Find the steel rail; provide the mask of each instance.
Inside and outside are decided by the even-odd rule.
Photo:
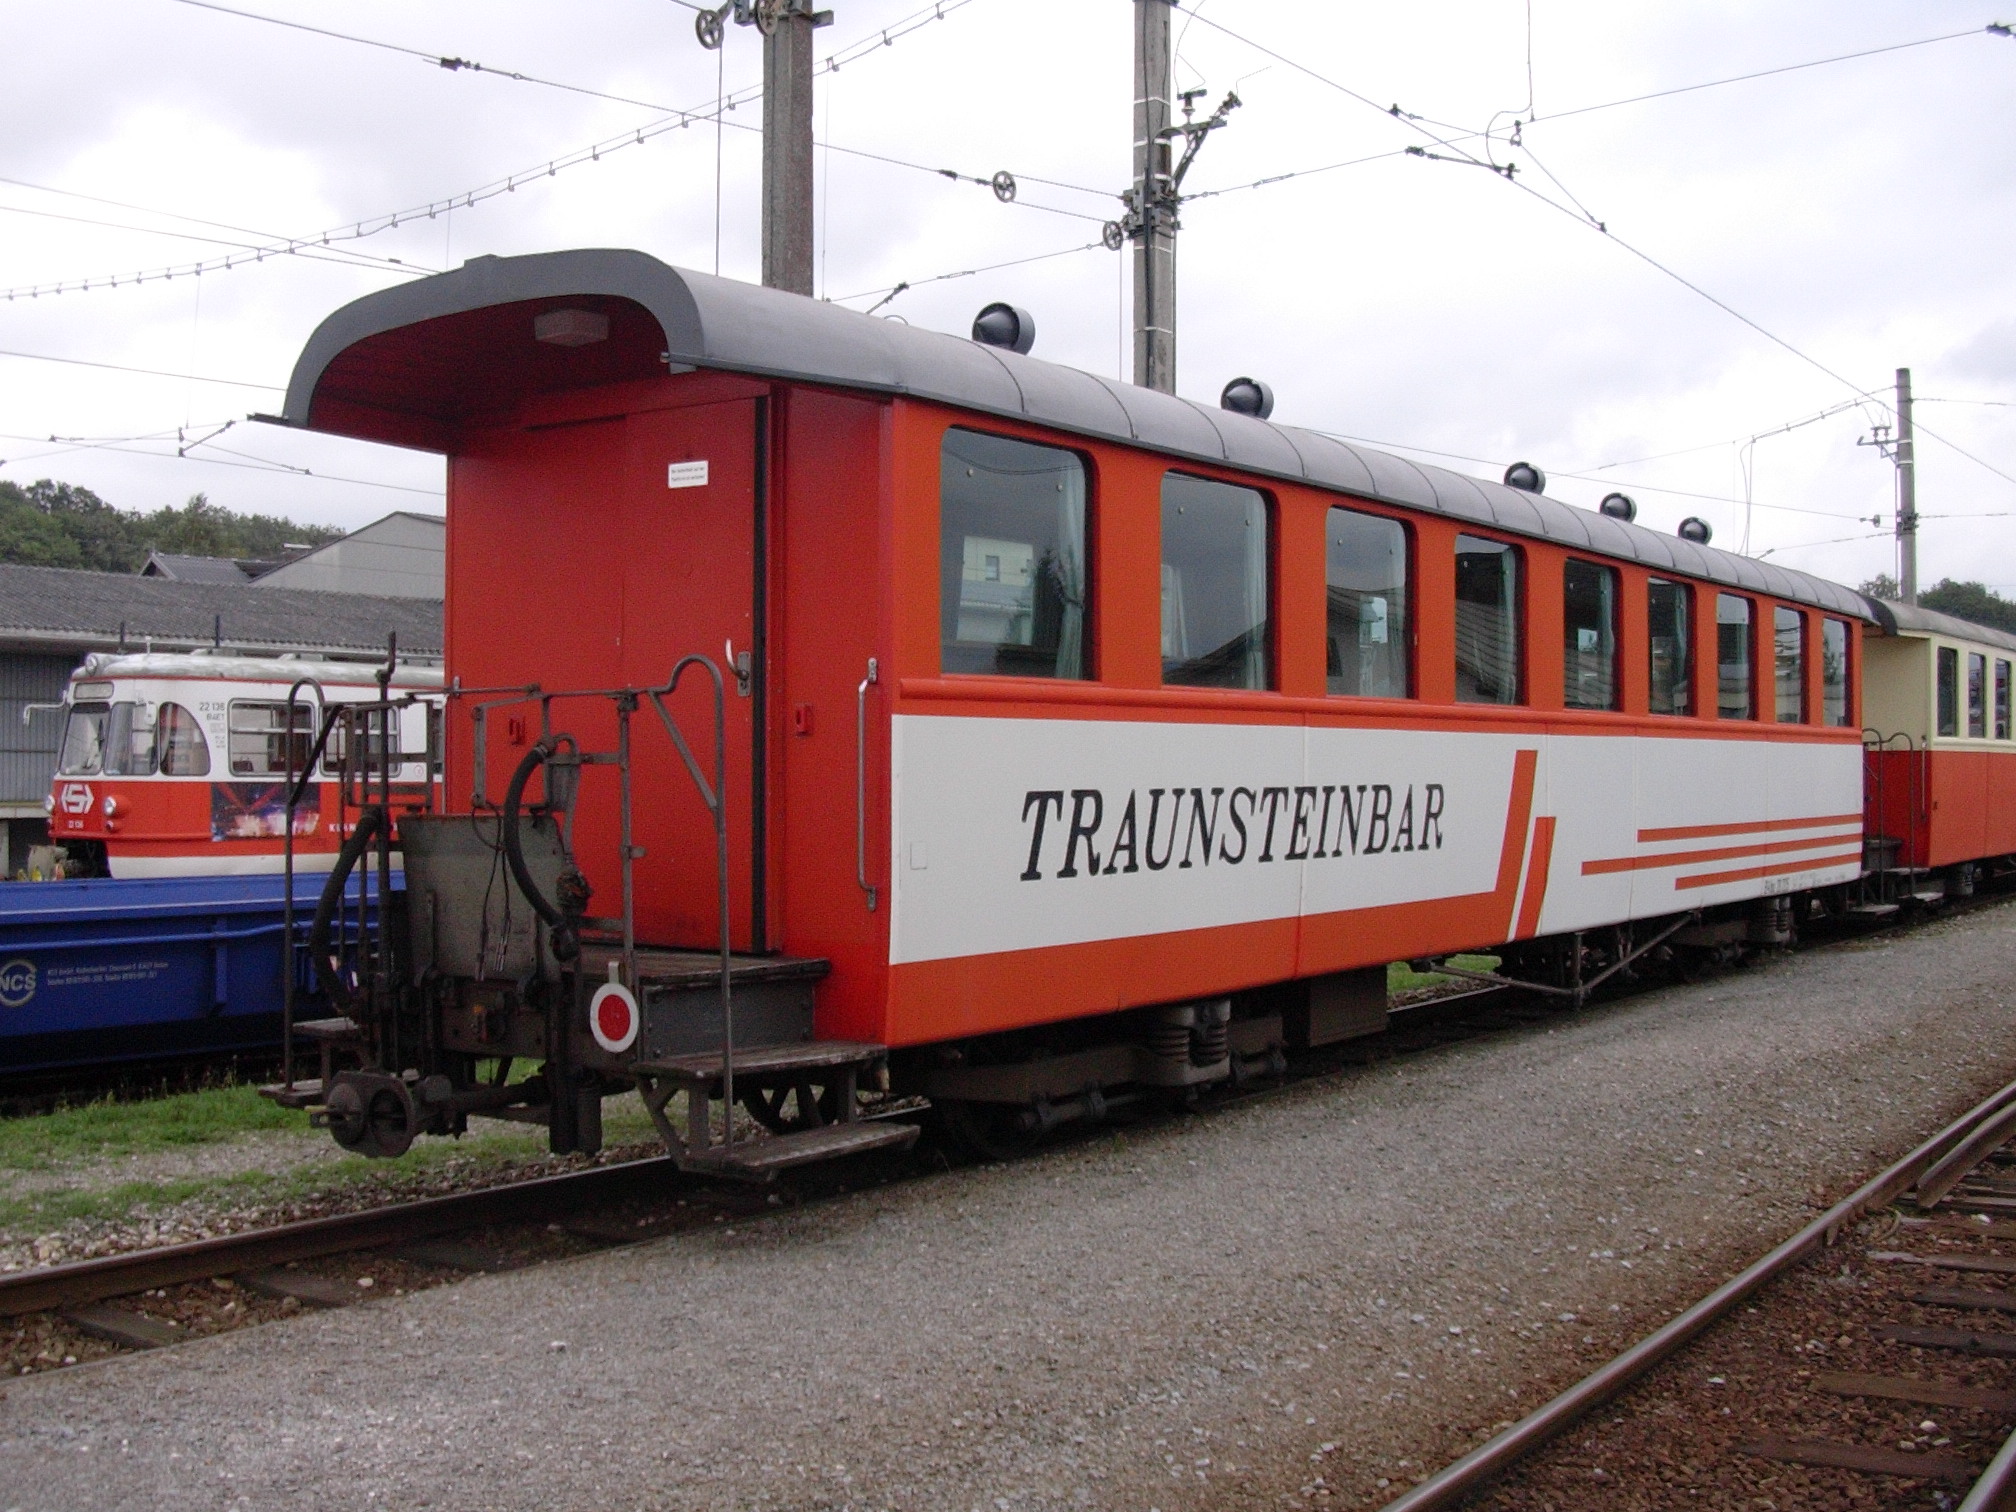
[[[152,1249],[93,1258],[0,1277],[0,1317],[58,1309],[292,1261],[373,1248],[488,1224],[521,1221],[665,1187],[679,1174],[668,1156],[632,1161]]]
[[[1378,1512],[1429,1512],[1454,1506],[1482,1483],[1505,1470],[1623,1390],[1730,1312],[1771,1280],[1832,1238],[1867,1209],[1887,1203],[1908,1190],[1928,1168],[1983,1123],[2016,1103],[2016,1082],[2011,1082],[1869,1181],[1705,1298],[1481,1446],[1384,1505]],[[2016,1480],[2016,1456],[2006,1444],[1989,1473],[2001,1467],[2001,1482]],[[1970,1495],[1969,1512],[1997,1505],[1993,1500],[1976,1503]]]

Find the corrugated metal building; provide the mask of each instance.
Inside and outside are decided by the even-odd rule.
[[[305,553],[258,575],[255,580],[261,588],[286,588],[441,600],[445,590],[445,518],[401,511],[389,515],[327,545]]]

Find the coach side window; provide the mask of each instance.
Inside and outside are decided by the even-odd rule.
[[[1959,680],[1959,654],[1956,648],[1940,647],[1937,651],[1937,722],[1936,731],[1939,736],[1954,736],[1958,734]]]
[[[1272,685],[1268,501],[1259,491],[1170,472],[1163,477],[1161,519],[1161,639],[1164,684],[1263,690]]]
[[[1326,529],[1327,632],[1327,684],[1330,694],[1402,698],[1410,696],[1409,554],[1407,532],[1398,521],[1335,506],[1328,511]]]
[[[1614,569],[1571,558],[1564,565],[1564,704],[1571,709],[1614,709],[1617,705],[1616,650],[1617,632],[1618,574]]]
[[[1520,555],[1515,547],[1494,540],[1459,534],[1455,551],[1456,603],[1455,641],[1457,701],[1513,705],[1523,701],[1520,680],[1521,627]]]
[[[1805,652],[1804,615],[1796,609],[1779,606],[1773,610],[1775,699],[1776,723],[1799,723],[1805,720]]]
[[[1683,715],[1692,714],[1691,621],[1692,592],[1687,585],[1654,577],[1648,581],[1648,617],[1650,662],[1649,711],[1654,714]]]
[[[1752,686],[1752,624],[1753,602],[1745,597],[1720,593],[1717,604],[1718,685],[1718,717],[1725,719],[1751,719],[1755,715]]]
[[[2011,739],[2011,664],[2008,660],[1998,659],[1995,664],[1995,715],[1994,738],[2000,740]]]
[[[166,702],[159,707],[156,724],[156,743],[160,753],[160,771],[163,776],[200,777],[209,775],[211,762],[207,738],[195,715],[179,703]]]
[[[1847,727],[1850,716],[1848,689],[1849,627],[1846,622],[1828,617],[1822,623],[1822,675],[1823,723],[1833,727]]]
[[[1986,692],[1986,656],[1979,653],[1968,653],[1967,705],[1968,711],[1968,735],[1973,738],[1985,738],[1987,733]]]
[[[941,670],[1077,679],[1091,676],[1086,468],[1079,456],[1066,450],[957,428],[946,431],[941,450]]]
[[[307,763],[314,736],[315,710],[311,704],[294,705],[291,736],[289,730],[289,705],[284,702],[234,702],[230,704],[228,718],[228,761],[232,776],[284,776],[291,772],[298,775]]]

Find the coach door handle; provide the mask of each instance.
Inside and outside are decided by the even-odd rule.
[[[734,649],[732,638],[724,641],[724,652],[727,663],[736,681],[738,697],[751,697],[753,681],[753,653],[747,650],[738,652]]]
[[[867,697],[870,686],[878,682],[878,659],[870,657],[867,663],[866,674],[857,687],[857,781],[856,804],[857,834],[857,882],[865,894],[869,911],[874,912],[877,906],[877,890],[868,880],[866,862],[866,753]]]

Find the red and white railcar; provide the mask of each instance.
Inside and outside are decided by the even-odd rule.
[[[2012,730],[2012,666],[2016,666],[2016,636],[1915,606],[1870,599],[1875,621],[1864,637],[1868,831],[1874,857],[1889,869],[1942,875],[1928,880],[1948,892],[1969,892],[1981,863],[2016,856],[2016,730]]]
[[[306,767],[328,708],[378,702],[381,692],[371,663],[193,653],[93,653],[71,677],[61,708],[65,721],[56,774],[47,801],[51,841],[68,851],[67,874],[130,878],[280,872],[284,862],[288,775]],[[439,778],[429,776],[429,751],[437,748],[442,682],[439,666],[397,666],[389,685],[394,700],[412,694],[415,703],[389,712],[397,761],[391,774],[397,800],[424,809]],[[295,865],[303,871],[327,871],[342,841],[345,827],[338,786],[344,767],[343,727],[338,726],[294,814]]]
[[[324,322],[295,368],[285,419],[308,428],[441,452],[449,457],[446,646],[451,692],[447,808],[490,807],[545,726],[532,707],[488,710],[478,750],[472,710],[529,683],[545,692],[659,687],[690,652],[725,660],[730,935],[741,959],[819,962],[810,1034],[892,1053],[897,1082],[953,1102],[1095,1111],[1116,1084],[1212,1079],[1269,1050],[1383,1022],[1383,967],[1391,960],[1602,931],[1614,959],[1676,931],[1753,929],[1775,899],[1853,882],[1863,861],[1857,668],[1866,603],[1841,586],[1292,427],[618,251],[491,259],[356,302]],[[654,946],[705,949],[718,940],[712,821],[649,713],[630,742],[635,812],[624,835],[615,785],[581,773],[570,853],[602,899],[619,895],[629,845],[635,937]],[[590,1083],[668,1075],[651,1026],[622,1054],[586,1040],[587,995],[612,961],[654,1014],[650,965],[589,950],[554,978],[578,981],[570,1066]],[[545,711],[586,750],[617,745],[615,706],[589,698]],[[460,1024],[498,988],[474,979],[443,997],[442,1022]],[[691,681],[665,704],[705,726]]]

